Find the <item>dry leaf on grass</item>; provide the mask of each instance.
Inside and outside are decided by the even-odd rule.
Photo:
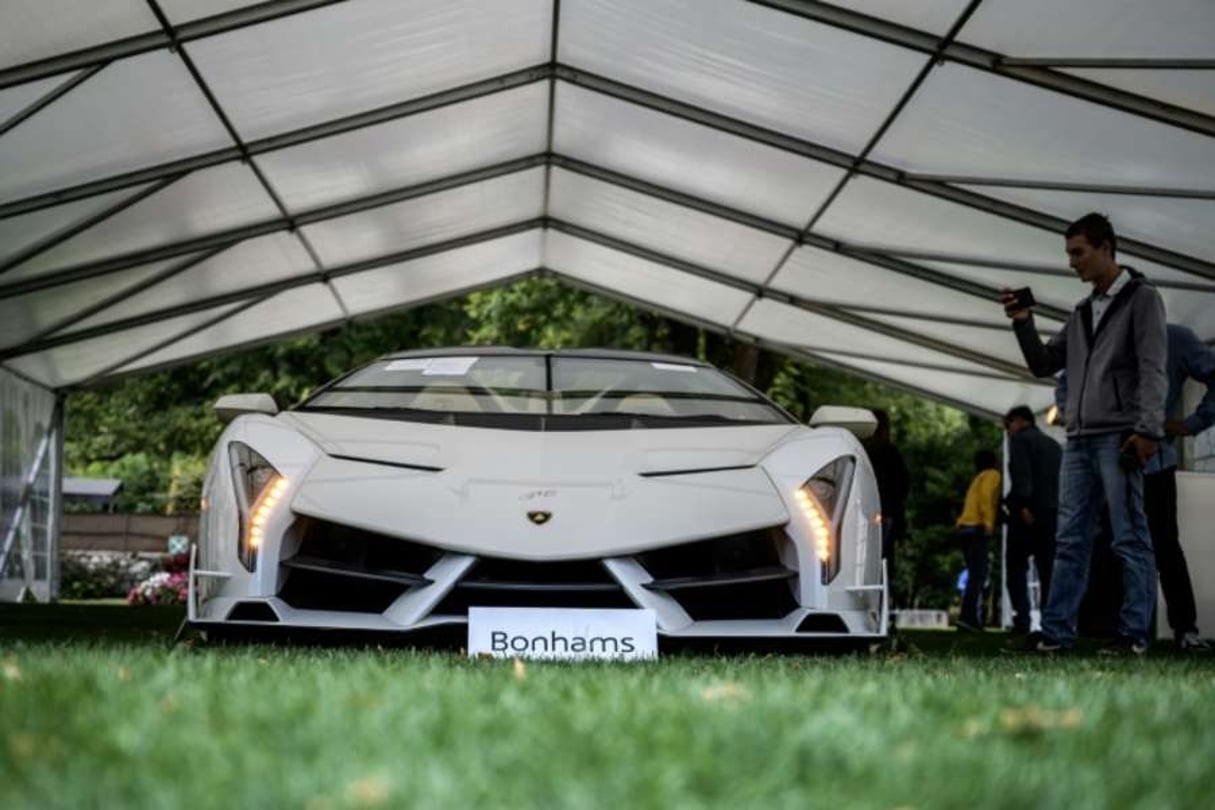
[[[347,798],[352,802],[360,806],[376,806],[384,804],[388,800],[389,792],[387,783],[381,776],[374,775],[361,778],[351,783],[346,790]]]
[[[733,682],[726,682],[711,685],[702,690],[701,695],[702,699],[709,702],[728,701],[742,701],[750,698],[750,693],[743,685]]]
[[[1071,708],[1060,711],[1044,710],[1034,706],[1019,708],[1010,707],[1003,710],[1000,715],[1000,724],[1003,731],[1014,734],[1034,733],[1058,729],[1070,730],[1082,726],[1082,716],[1079,709]]]
[[[519,659],[514,659],[513,666],[513,674],[516,680],[525,680],[527,676],[526,667],[523,661]]]

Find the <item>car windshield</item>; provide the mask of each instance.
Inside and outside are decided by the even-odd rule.
[[[298,410],[461,425],[541,430],[590,430],[747,424],[783,424],[792,420],[765,398],[720,371],[704,365],[662,360],[530,355],[471,355],[461,356],[411,357],[378,361],[343,378],[312,396]]]

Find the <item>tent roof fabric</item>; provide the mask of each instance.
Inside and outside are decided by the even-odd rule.
[[[1215,59],[1215,5],[1207,0],[1049,2],[1045,0],[264,0],[6,0],[0,11],[0,241],[0,364],[52,390],[79,386],[390,312],[540,273],[820,364],[841,368],[992,417],[1019,403],[1043,410],[1052,400],[1051,382],[1030,377],[994,298],[1000,286],[1034,286],[1044,330],[1055,330],[1087,289],[1066,268],[1060,233],[1089,209],[1109,212],[1120,235],[1119,256],[1158,283],[1172,319],[1215,341]]]

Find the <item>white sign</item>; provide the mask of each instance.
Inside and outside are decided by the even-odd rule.
[[[469,607],[468,653],[471,658],[485,654],[501,658],[581,660],[585,659],[644,660],[657,658],[656,615],[651,609],[492,608]]]
[[[479,357],[460,357],[410,358],[392,361],[385,367],[385,371],[421,371],[424,376],[464,376],[479,359]]]
[[[385,369],[387,371],[415,371],[425,369],[430,362],[430,358],[409,358],[390,362]]]
[[[480,359],[476,357],[443,357],[441,358],[433,358],[422,372],[424,376],[441,375],[461,376],[467,374],[470,368]]]

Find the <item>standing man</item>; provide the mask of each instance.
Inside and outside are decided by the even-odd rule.
[[[1156,580],[1155,562],[1143,504],[1143,467],[1156,452],[1164,433],[1164,409],[1167,390],[1165,313],[1161,296],[1137,271],[1116,264],[1116,235],[1106,217],[1092,212],[1071,224],[1065,234],[1070,267],[1094,289],[1074,310],[1061,331],[1043,344],[1029,309],[1020,305],[1011,290],[1002,290],[1001,298],[1030,371],[1043,378],[1066,368],[1069,381],[1065,413],[1068,439],[1062,460],[1056,554],[1051,589],[1043,616],[1042,635],[1032,649],[1045,653],[1072,648],[1076,637],[1076,616],[1087,585],[1093,531],[1104,492],[1112,528],[1112,548],[1123,564],[1123,597],[1116,650],[1138,655],[1147,652]]]
[[[897,581],[894,568],[895,550],[906,535],[905,506],[909,488],[909,475],[904,459],[891,439],[889,414],[884,409],[871,409],[877,421],[875,432],[863,442],[875,474],[881,505],[882,558],[886,563],[888,579],[893,603],[898,605],[894,585]]]
[[[1009,529],[1005,563],[1008,589],[1014,612],[1013,633],[1029,634],[1031,623],[1027,578],[1029,556],[1033,557],[1039,581],[1040,607],[1045,605],[1049,593],[1055,550],[1055,537],[1057,518],[1059,473],[1062,451],[1057,442],[1037,428],[1033,412],[1026,405],[1010,409],[1003,422],[1008,435],[1010,490],[1006,499],[1009,517]]]
[[[1165,412],[1169,417],[1178,411],[1185,379],[1193,379],[1207,386],[1205,395],[1194,412],[1182,419],[1169,418],[1165,423],[1166,439],[1161,442],[1160,450],[1145,467],[1144,489],[1146,510],[1169,624],[1179,649],[1194,652],[1207,651],[1209,647],[1198,634],[1195,600],[1185,557],[1179,541],[1176,502],[1176,469],[1179,457],[1174,437],[1197,435],[1215,424],[1215,353],[1188,328],[1175,324],[1167,324],[1168,357],[1167,362],[1168,389]]]

